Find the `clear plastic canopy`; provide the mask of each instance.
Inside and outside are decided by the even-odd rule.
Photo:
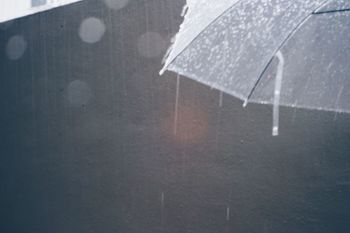
[[[195,0],[188,0],[189,13],[186,17],[185,23],[183,24],[165,64],[165,68],[203,83],[245,100],[249,97],[266,67],[282,45],[303,22],[316,10],[324,4],[326,0],[244,0],[231,5],[225,12],[222,7],[214,20],[200,33],[194,38],[188,35],[187,31],[197,30],[198,25],[189,23],[192,15],[196,15],[196,21],[204,20],[208,17],[206,12],[201,12],[201,7],[196,8]],[[215,6],[220,5],[227,0],[206,2],[206,8],[215,9]]]
[[[335,111],[340,112],[350,112],[350,78],[349,80],[350,68],[349,64],[350,58],[350,46],[349,42],[350,34],[350,11],[325,14],[314,14],[303,25],[284,45],[281,50],[285,60],[281,90],[281,94],[280,105]],[[262,103],[273,103],[274,96],[275,80],[278,63],[277,59],[274,59],[262,78],[254,92],[251,101]]]
[[[167,54],[167,59],[166,59],[164,68],[161,73],[165,71],[166,67],[194,40],[210,25],[217,19],[237,3],[240,0],[218,0],[214,2],[205,0],[188,0],[183,10],[184,21],[181,26],[179,33],[177,34],[173,45],[169,50],[169,54]]]

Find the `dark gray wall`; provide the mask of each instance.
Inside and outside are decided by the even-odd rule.
[[[231,232],[239,233],[284,232],[302,233],[325,232],[349,232],[350,206],[350,115],[282,108],[281,117],[281,136],[271,137],[271,106],[251,105],[244,109],[241,102],[230,96],[224,96],[223,106],[219,107],[219,92],[184,78],[180,82],[177,135],[174,135],[176,76],[168,73],[162,77],[158,76],[162,56],[182,21],[180,14],[185,0],[133,0],[121,10],[111,10],[101,1],[87,0],[80,3],[18,20],[0,30],[0,233],[37,233],[41,232],[60,233],[119,232],[124,233],[189,232],[208,233]],[[93,44],[83,42],[79,36],[79,27],[86,17],[97,17],[105,23],[106,31],[101,40]],[[26,41],[27,47],[22,57],[20,51],[12,51],[8,40],[18,34]],[[11,60],[11,54],[20,56],[19,60]],[[94,34],[88,31],[86,36],[94,38]]]

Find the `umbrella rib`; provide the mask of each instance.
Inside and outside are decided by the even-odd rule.
[[[271,64],[277,53],[284,45],[295,33],[304,23],[309,17],[310,19],[311,14],[309,15],[303,19],[301,23],[297,25],[295,29],[293,29],[291,33],[284,39],[280,45],[273,53],[270,60],[268,62],[264,68],[262,72],[259,76],[259,77],[255,83],[248,96],[246,100],[245,105],[246,105],[256,89],[262,78],[269,66]]]
[[[350,11],[349,7],[348,9],[344,9],[332,10],[324,11],[314,12],[311,14],[315,15],[318,15],[332,13],[337,13]]]
[[[245,106],[247,105],[249,100],[252,96],[257,87],[260,82],[262,78],[269,66],[271,64],[277,53],[292,36],[298,31],[301,27],[313,14],[314,13],[311,13],[304,18],[289,34],[282,42],[278,48],[274,51],[272,56],[271,57],[271,58],[266,65],[263,70],[259,77],[255,83],[249,94],[244,103],[244,107]],[[326,0],[326,1],[316,8],[313,12],[317,11],[320,8],[326,4],[330,0]]]
[[[197,35],[187,44],[181,52],[180,52],[172,59],[167,64],[162,70],[166,70],[168,66],[184,52],[194,41],[198,38],[212,25],[224,15],[232,9],[242,1],[243,0],[239,0],[230,7],[223,12],[216,18],[211,22]]]

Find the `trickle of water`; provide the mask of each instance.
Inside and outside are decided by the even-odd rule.
[[[336,102],[335,105],[336,109],[339,109],[339,104],[340,98],[343,93],[344,89],[344,86],[342,86],[337,96]],[[334,117],[334,121],[336,121],[338,116],[338,113],[340,112],[335,112]]]
[[[165,195],[163,191],[161,194],[161,224],[163,228],[164,222],[164,205]]]
[[[247,107],[248,103],[248,98],[243,102],[243,106],[244,108]]]
[[[223,93],[224,92],[220,91],[219,103],[219,107],[222,107],[223,105]]]
[[[231,207],[227,206],[226,213],[226,221],[229,221],[230,219],[230,208]]]
[[[163,191],[161,194],[161,203],[162,209],[164,206],[164,202],[165,196]]]
[[[174,133],[176,136],[177,132],[178,118],[178,108],[179,102],[180,86],[180,75],[177,75],[176,90],[176,95],[175,106],[174,123]]]
[[[279,134],[279,112],[280,98],[282,82],[284,69],[284,64],[285,62],[284,57],[281,51],[278,51],[276,54],[277,59],[278,57],[279,62],[278,64],[276,77],[275,84],[274,94],[273,113],[273,122],[272,135],[274,136],[278,136]]]

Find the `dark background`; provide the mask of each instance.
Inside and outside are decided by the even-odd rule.
[[[128,5],[119,10],[111,10],[101,1],[86,0],[80,3],[20,19],[1,27],[0,38],[0,232],[13,233],[66,233],[119,232],[124,233],[189,232],[208,233],[233,232],[237,233],[286,232],[300,233],[327,232],[350,232],[350,152],[350,115],[283,108],[281,114],[281,136],[271,137],[272,114],[271,106],[253,105],[243,108],[240,101],[224,94],[223,107],[219,106],[220,92],[181,77],[178,113],[177,135],[174,134],[176,75],[167,72],[162,78],[158,74],[163,56],[182,20],[180,14],[185,0],[130,0]],[[100,18],[107,29],[101,40],[93,44],[83,42],[79,36],[79,28],[83,20],[89,17]],[[8,59],[7,52],[9,38],[18,34],[26,40],[27,48],[19,60]],[[148,32],[158,33],[164,41],[143,40],[142,35]]]

